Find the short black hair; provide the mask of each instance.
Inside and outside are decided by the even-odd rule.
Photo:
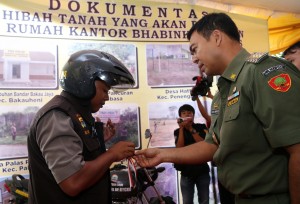
[[[194,115],[195,113],[195,109],[193,108],[194,107],[188,104],[185,104],[181,106],[178,111],[178,115],[181,116],[181,112],[186,111],[191,111]]]
[[[211,13],[202,17],[198,22],[194,24],[190,30],[188,31],[187,36],[188,40],[190,40],[192,34],[196,31],[200,34],[207,40],[208,40],[212,32],[217,29],[220,30],[230,37],[233,40],[240,42],[240,35],[237,27],[233,20],[226,14],[224,13]]]
[[[283,52],[282,56],[283,58],[287,55],[289,54],[293,54],[295,51],[295,49],[300,49],[300,41],[299,41],[295,43],[289,47]]]

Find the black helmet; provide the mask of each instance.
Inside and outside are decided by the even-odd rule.
[[[134,86],[135,82],[131,74],[125,66],[117,59],[113,56],[107,53],[96,50],[83,50],[75,53],[71,55],[68,61],[63,68],[62,73],[60,79],[60,84],[63,90],[64,90],[79,98],[83,98],[88,99],[93,97],[95,93],[95,87],[94,82],[98,79],[104,81],[109,86],[113,88],[116,87],[125,86],[128,88]]]

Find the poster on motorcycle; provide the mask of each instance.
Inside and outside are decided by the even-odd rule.
[[[177,173],[173,166],[173,164],[169,163],[163,163],[155,167],[149,168],[131,168],[130,163],[126,164],[117,164],[112,168],[110,172],[111,176],[111,186],[113,203],[129,203],[140,204],[144,203],[159,204],[163,201],[167,204],[173,204],[178,203],[178,188],[177,186],[178,182]]]

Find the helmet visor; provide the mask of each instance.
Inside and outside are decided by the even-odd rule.
[[[134,80],[130,74],[131,78],[130,76],[129,78],[127,74],[125,78],[125,76],[118,74],[117,74],[110,72],[103,71],[97,73],[96,77],[105,82],[113,89],[126,89],[131,88],[133,87],[135,83]]]

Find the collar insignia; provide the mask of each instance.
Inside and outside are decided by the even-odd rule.
[[[232,73],[230,77],[230,79],[234,80],[236,78],[236,74]]]

